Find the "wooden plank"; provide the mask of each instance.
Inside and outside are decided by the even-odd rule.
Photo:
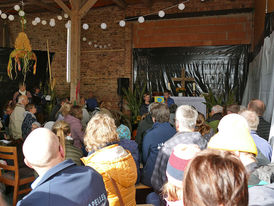
[[[79,13],[80,17],[81,18],[92,8],[97,1],[98,0],[88,0],[80,9]]]
[[[42,8],[47,9],[47,10],[57,14],[61,12],[61,10],[55,7],[45,3],[43,1],[37,0],[30,0],[28,1],[34,5],[36,5]]]
[[[127,7],[127,3],[123,0],[112,0],[113,2],[121,8],[124,9]]]
[[[61,0],[53,0],[69,15],[70,17],[71,15],[71,11],[65,3]]]
[[[152,7],[153,3],[152,0],[143,0],[143,1],[147,8],[148,6],[148,8]]]

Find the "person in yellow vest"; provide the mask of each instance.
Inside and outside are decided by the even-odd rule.
[[[86,134],[84,138],[84,142],[89,153],[88,156],[81,159],[85,166],[89,166],[93,168],[102,175],[108,195],[108,199],[110,206],[126,205],[127,206],[136,205],[135,196],[135,184],[137,177],[137,170],[135,162],[130,152],[119,145],[119,138],[117,133],[115,124],[114,120],[106,114],[97,113],[90,121],[87,126],[86,130]]]

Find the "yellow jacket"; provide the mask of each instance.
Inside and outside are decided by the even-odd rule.
[[[124,203],[127,206],[131,206],[136,205],[135,196],[135,184],[137,177],[137,170],[136,165],[132,156],[130,152],[124,149],[120,146],[116,144],[108,146],[101,149],[92,154],[87,157],[81,158],[82,162],[87,166],[89,166],[93,168],[102,175],[108,195],[109,206],[118,206],[120,205],[118,196],[112,183],[110,177],[115,181],[117,185]]]

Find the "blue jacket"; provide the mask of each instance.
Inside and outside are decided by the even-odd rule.
[[[251,131],[251,135],[257,147],[265,157],[269,159],[269,161],[271,161],[272,155],[272,149],[269,143],[264,139],[257,134],[256,131]]]
[[[169,107],[174,104],[175,104],[174,100],[170,97],[168,97],[166,101],[168,107]]]
[[[171,125],[169,122],[161,123],[156,122],[153,126],[147,133],[144,137],[142,151],[143,151],[142,155],[142,159],[144,167],[143,168],[141,182],[146,185],[151,186],[151,181],[150,181],[154,168],[159,149],[160,149],[163,144],[173,136],[175,135],[176,131]]]
[[[33,190],[26,196],[22,200],[17,203],[17,206],[39,206],[59,206],[63,205],[70,206],[89,206],[96,205],[100,206],[104,205],[108,206],[107,194],[103,180],[100,174],[93,169],[89,167],[78,166],[71,160],[65,160],[52,168],[46,172]]]

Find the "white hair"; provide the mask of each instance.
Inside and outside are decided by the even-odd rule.
[[[196,122],[198,116],[198,112],[191,106],[187,105],[181,105],[176,111],[176,121],[179,127],[179,131],[183,130],[182,129],[182,128],[186,128],[192,130],[195,128]]]
[[[22,104],[22,101],[25,100],[23,99],[28,97],[26,95],[20,95],[18,98],[18,103],[21,104]]]
[[[259,124],[259,118],[255,112],[253,111],[245,110],[241,112],[240,115],[244,117],[246,120],[250,129],[251,130],[256,131]]]
[[[223,107],[219,105],[216,105],[212,107],[211,111],[213,111],[215,113],[222,113],[223,111]]]

